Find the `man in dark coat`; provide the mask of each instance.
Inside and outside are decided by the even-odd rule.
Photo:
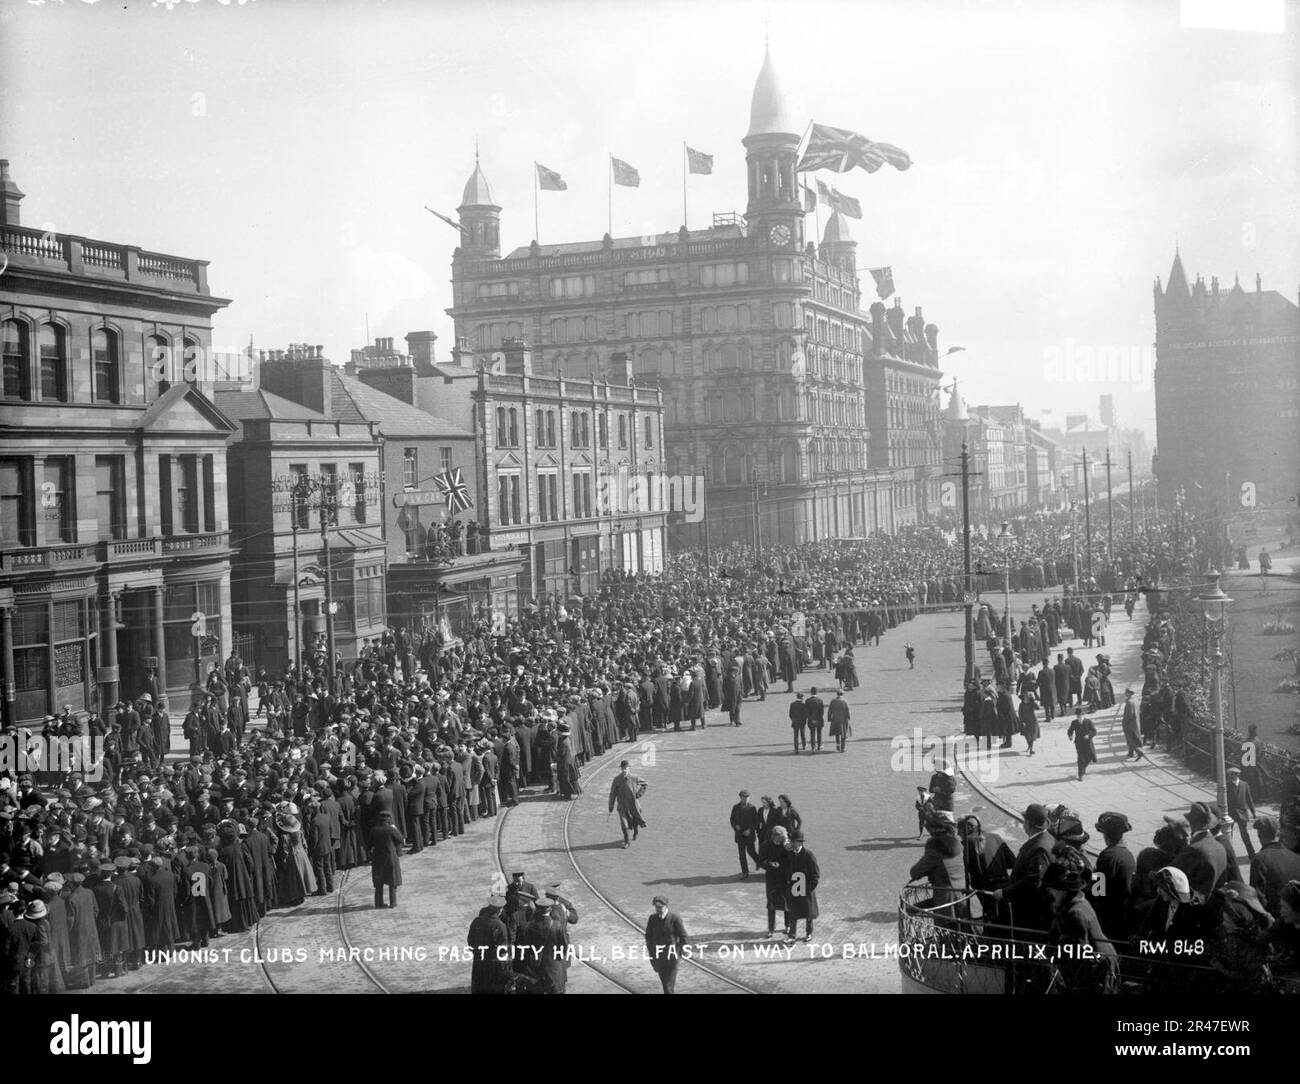
[[[659,977],[664,994],[675,994],[675,983],[678,969],[688,938],[681,918],[668,910],[668,898],[657,894],[652,902],[655,912],[648,917],[645,933],[645,946],[653,969]]]
[[[1084,666],[1082,660],[1075,655],[1072,647],[1067,647],[1065,665],[1068,672],[1070,703],[1082,702]]]
[[[422,766],[413,767],[403,781],[405,792],[405,822],[407,826],[406,836],[410,843],[410,854],[420,853],[424,847],[424,834],[427,794]]]
[[[1277,820],[1269,815],[1257,819],[1255,826],[1259,836],[1260,848],[1250,862],[1249,884],[1256,890],[1269,913],[1276,918],[1280,917],[1280,902],[1281,892],[1289,882],[1300,879],[1300,855],[1283,847],[1279,840],[1279,826]]]
[[[215,917],[212,908],[212,870],[208,863],[200,857],[201,853],[197,847],[186,847],[187,864],[184,871],[184,882],[182,888],[182,928],[194,949],[208,947],[210,934],[216,929]]]
[[[1028,837],[1018,852],[1007,887],[992,892],[994,900],[1009,904],[1011,924],[1019,931],[1033,931],[1028,935],[1039,938],[1050,928],[1053,916],[1052,901],[1042,887],[1042,879],[1051,861],[1054,840],[1047,830],[1048,816],[1046,808],[1036,803],[1027,807],[1024,816],[1024,824]]]
[[[313,802],[309,807],[306,829],[308,855],[312,863],[317,883],[316,895],[330,895],[334,889],[334,848],[331,836],[331,824],[329,816],[320,806],[319,802]]]
[[[263,832],[252,830],[241,838],[241,845],[248,855],[253,887],[253,894],[258,917],[263,917],[269,908],[271,898],[270,885],[276,881],[276,869],[268,838]]]
[[[1250,836],[1249,827],[1256,817],[1256,810],[1250,786],[1242,777],[1241,769],[1235,765],[1227,768],[1227,783],[1226,794],[1228,814],[1231,821],[1239,828],[1247,853],[1248,859],[1252,860],[1255,856],[1255,850]]]
[[[791,724],[794,752],[796,756],[800,751],[801,745],[805,750],[807,746],[806,728],[807,724],[807,708],[803,698],[803,694],[799,693],[789,706],[788,712]]]
[[[815,686],[811,691],[810,696],[804,701],[808,728],[810,733],[810,745],[814,752],[820,751],[822,746],[822,734],[825,723],[825,703],[818,695],[818,691]]]
[[[493,894],[470,925],[466,942],[474,953],[471,978],[471,994],[499,994],[505,991],[513,976],[510,954],[511,944],[510,934],[501,916],[506,901],[504,896]]]
[[[784,871],[786,879],[785,893],[786,903],[787,939],[796,939],[798,920],[802,918],[805,923],[805,941],[811,941],[815,919],[819,917],[819,909],[816,892],[820,879],[820,869],[813,853],[804,847],[804,834],[799,828],[789,832],[789,846]]]
[[[518,805],[518,781],[520,765],[520,748],[513,728],[509,728],[501,749],[498,788],[502,805],[510,807]]]
[[[218,831],[220,840],[219,857],[227,872],[226,889],[231,916],[225,924],[225,931],[229,933],[239,933],[250,929],[258,919],[253,886],[251,863],[249,856],[239,839],[237,826],[232,822],[223,822]]]
[[[630,846],[630,841],[636,839],[640,828],[646,826],[641,810],[639,799],[645,787],[644,781],[629,773],[629,761],[623,760],[620,764],[620,771],[611,782],[608,806],[611,813],[617,810],[623,838],[624,850]]]
[[[156,854],[150,861],[154,868],[145,885],[145,902],[148,918],[147,941],[151,947],[164,951],[171,951],[182,936],[176,908],[178,883],[169,858]]]
[[[512,872],[512,880],[505,890],[505,904],[502,919],[506,926],[512,942],[517,941],[520,933],[532,917],[533,905],[539,895],[535,887],[525,879],[525,872]],[[518,961],[522,967],[523,960]]]
[[[388,889],[388,908],[396,908],[397,889],[402,883],[400,863],[400,854],[404,839],[392,824],[392,814],[385,809],[377,812],[374,826],[371,830],[368,841],[371,858],[371,870],[375,896],[375,909],[386,908],[383,902],[384,888]]]
[[[126,932],[125,961],[128,970],[137,970],[142,964],[146,943],[143,904],[143,883],[132,870],[133,861],[129,857],[120,856],[114,861],[118,871],[114,878],[125,915]]]
[[[1222,843],[1214,838],[1210,831],[1217,821],[1206,802],[1194,802],[1186,815],[1192,834],[1189,842],[1172,864],[1186,874],[1192,893],[1204,904],[1228,878],[1229,868],[1227,853]]]
[[[1070,704],[1070,674],[1069,669],[1065,664],[1063,655],[1058,653],[1056,662],[1052,668],[1055,687],[1055,699],[1058,715],[1064,715]]]
[[[1012,737],[1018,730],[1018,720],[1016,708],[1008,685],[999,685],[996,700],[997,734],[1002,738],[1000,748],[1010,748],[1012,743]]]
[[[756,868],[760,868],[756,836],[759,823],[759,812],[750,802],[750,792],[742,789],[739,793],[739,800],[731,809],[730,822],[737,847],[741,870],[742,879],[748,879],[749,875],[748,859],[753,859]]]

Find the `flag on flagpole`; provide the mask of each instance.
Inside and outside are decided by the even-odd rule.
[[[830,188],[822,180],[818,179],[816,183],[817,187],[817,193],[823,203],[830,205],[833,199]]]
[[[539,163],[535,163],[539,188],[544,190],[565,191],[568,186],[559,173],[544,166]]]
[[[832,206],[843,215],[856,219],[862,219],[862,210],[859,202],[856,198],[843,194],[832,187]]]
[[[868,269],[876,284],[878,296],[883,300],[892,295],[895,289],[892,273],[892,266]]]
[[[889,164],[900,170],[905,170],[911,166],[910,156],[903,150],[891,144],[875,143],[860,133],[849,130],[820,125],[814,123],[802,157],[796,167],[797,171],[803,172],[824,169],[842,173],[859,167],[872,174],[885,164]]]
[[[817,196],[814,190],[805,185],[801,185],[803,193],[803,198],[804,212],[809,213],[814,212],[818,205],[818,201]]]
[[[611,162],[613,173],[613,183],[621,186],[632,187],[639,187],[640,180],[638,171],[627,163],[611,155]]]
[[[713,171],[713,156],[686,146],[686,151],[690,173],[694,174],[711,175]]]
[[[461,468],[457,467],[436,475],[433,479],[440,493],[445,497],[448,510],[454,515],[472,506],[473,502],[469,494],[468,487],[464,480]]]

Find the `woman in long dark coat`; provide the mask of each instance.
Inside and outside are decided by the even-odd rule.
[[[51,963],[47,993],[62,993],[66,988],[65,983],[70,967],[70,956],[69,919],[62,883],[47,882],[45,886],[45,902],[48,914]]]
[[[214,936],[220,936],[220,931],[228,927],[232,918],[228,891],[229,871],[217,849],[209,848],[205,855],[210,872],[210,898],[215,931]]]
[[[781,911],[783,928],[787,928],[786,907],[786,877],[785,873],[787,832],[785,828],[778,825],[771,830],[768,837],[760,845],[758,863],[764,871],[767,921],[767,931],[769,938],[775,934],[776,913]]]
[[[999,688],[996,699],[997,733],[1002,739],[1001,744],[1002,748],[1010,747],[1012,736],[1018,732],[1018,722],[1015,707],[1008,687],[1004,685]]]
[[[963,698],[962,712],[963,726],[963,734],[978,737],[980,733],[980,704],[981,700],[978,683],[973,681],[967,685]]]
[[[370,833],[368,841],[371,857],[372,881],[375,893],[375,908],[384,909],[383,888],[388,887],[389,908],[396,908],[397,889],[402,883],[400,863],[400,854],[404,839],[393,825],[391,814],[381,810],[377,815],[376,822]]]
[[[172,950],[177,941],[181,939],[180,926],[176,910],[177,880],[166,857],[156,856],[150,860],[156,868],[145,884],[145,900],[148,919],[147,924],[147,942],[151,947],[162,950]]]
[[[228,897],[230,917],[224,928],[228,933],[238,933],[250,929],[257,921],[256,900],[252,881],[251,860],[239,839],[237,826],[232,822],[221,825],[220,836],[221,841],[220,858],[226,868]]]
[[[280,840],[277,855],[279,900],[282,906],[296,907],[317,890],[317,882],[305,847],[301,825],[297,816],[289,813],[281,813],[275,820],[280,833]],[[391,813],[383,812],[390,818],[388,822],[391,826]]]
[[[1037,714],[1037,702],[1033,692],[1026,690],[1025,694],[1021,697],[1018,712],[1019,731],[1027,742],[1029,756],[1034,754],[1034,744],[1040,736],[1040,732]]]
[[[112,863],[102,863],[100,867],[100,877],[93,890],[97,906],[97,932],[99,937],[101,958],[104,962],[106,974],[110,969],[118,976],[123,973],[123,958],[127,945],[127,916],[124,902],[113,879],[114,867]]]
[[[357,821],[357,809],[355,800],[350,789],[344,788],[338,795],[340,826],[339,870],[351,869],[358,864],[357,836],[359,832]],[[432,801],[432,795],[428,800]]]
[[[568,728],[562,724],[560,729],[556,752],[558,787],[560,795],[565,798],[574,799],[582,793],[577,762],[573,751],[572,742]]]
[[[101,951],[97,927],[97,906],[94,893],[85,887],[85,875],[76,871],[69,878],[70,889],[65,898],[69,928],[69,980],[74,986],[89,988],[93,986]]]

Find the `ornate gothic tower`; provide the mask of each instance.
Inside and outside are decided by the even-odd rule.
[[[797,151],[803,128],[792,117],[780,87],[768,48],[753,92],[749,130],[743,141],[747,153],[748,185],[747,225],[750,236],[765,236],[773,246],[802,248],[804,243],[802,203],[795,171]]]
[[[477,150],[475,168],[464,189],[462,203],[457,209],[460,217],[462,238],[459,252],[466,257],[496,259],[500,257],[500,244],[499,231],[501,207],[494,203],[487,180],[480,168]]]
[[[822,261],[834,265],[856,280],[856,252],[857,244],[850,233],[848,225],[843,215],[838,211],[834,211],[827,223],[822,241],[821,254]]]

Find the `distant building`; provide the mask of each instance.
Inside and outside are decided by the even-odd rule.
[[[185,362],[211,356],[211,316],[229,303],[209,292],[206,262],[20,225],[21,193],[0,161],[0,243],[7,266],[0,282],[3,377],[0,395],[0,655],[3,661],[5,723],[36,722],[65,705],[110,714],[120,695],[133,698],[146,690],[147,668],[154,665],[183,711],[196,676],[227,653],[233,643],[230,615],[230,540],[226,496],[226,441],[235,426],[198,387],[202,370]]]
[[[1222,290],[1216,277],[1207,284],[1199,275],[1190,286],[1177,252],[1165,287],[1155,282],[1156,362],[1155,380],[1159,501],[1168,507],[1181,492],[1187,504],[1240,511],[1243,486],[1252,485],[1257,507],[1286,507],[1300,489],[1296,450],[1300,442],[1300,306],[1276,291],[1264,291],[1258,274],[1251,292],[1236,281],[1230,290]]]
[[[335,371],[317,347],[296,346],[284,351],[272,351],[259,367],[260,387],[255,390],[216,392],[217,404],[238,424],[228,453],[232,536],[238,548],[232,597],[233,620],[245,665],[265,665],[270,673],[280,673],[327,639],[332,624],[335,653],[354,660],[365,640],[379,636],[387,624],[380,425],[342,406]]]
[[[561,244],[530,244],[501,256],[501,211],[477,162],[458,207],[462,234],[452,267],[455,333],[478,357],[489,357],[507,342],[528,342],[533,380],[598,381],[613,370],[610,387],[623,387],[621,356],[638,386],[663,388],[666,447],[657,445],[658,468],[671,478],[706,478],[705,508],[712,545],[741,540],[780,545],[863,533],[917,520],[938,507],[934,471],[941,436],[927,388],[937,387],[936,328],[895,308],[874,325],[863,308],[854,240],[842,215],[831,213],[819,248],[806,238],[803,184],[795,169],[804,120],[795,118],[783,96],[771,57],[766,58],[754,88],[745,145],[748,198],[745,215],[715,214],[708,228]],[[883,417],[899,416],[898,430],[874,432],[867,406],[871,388],[879,387]],[[703,544],[703,524],[681,523],[672,528],[685,544]]]

